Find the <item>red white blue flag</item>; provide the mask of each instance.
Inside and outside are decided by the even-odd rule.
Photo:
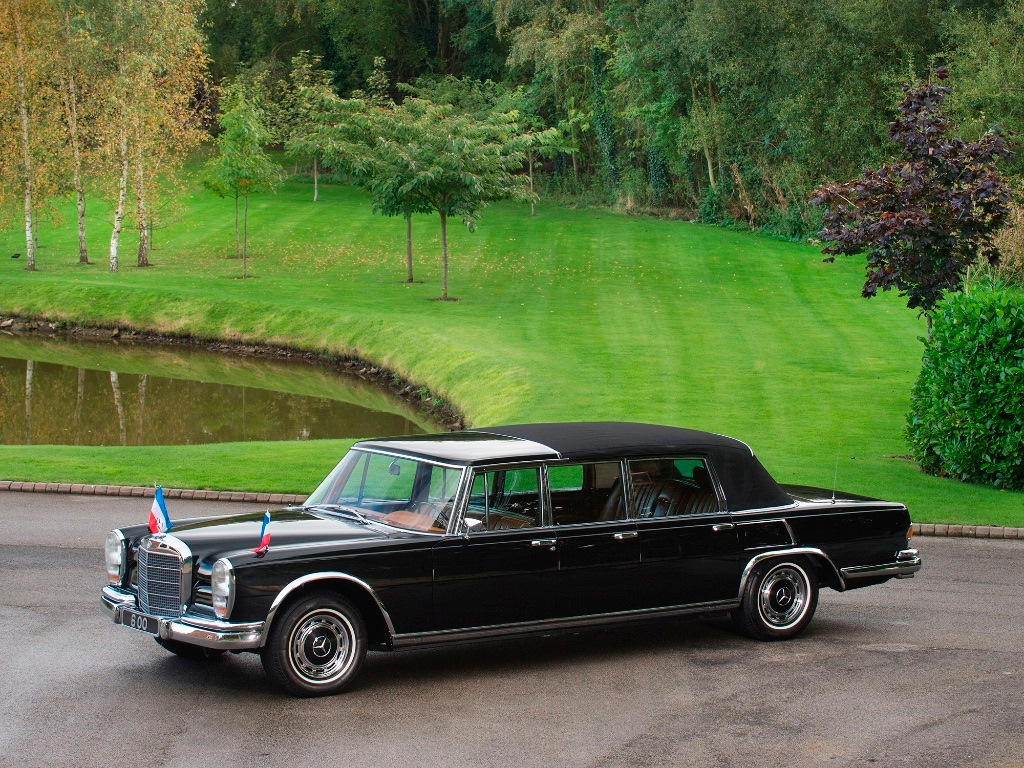
[[[264,555],[269,549],[271,537],[268,528],[271,518],[270,513],[268,510],[264,515],[260,535],[261,537],[259,546],[252,551],[259,556]]]
[[[158,486],[155,491],[153,502],[151,507],[148,525],[150,532],[154,534],[159,533],[165,533],[173,527],[173,524],[169,517],[165,503],[162,488]]]

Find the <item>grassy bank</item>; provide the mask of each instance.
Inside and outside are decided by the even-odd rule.
[[[307,184],[292,181],[277,194],[256,198],[250,224],[253,280],[239,280],[241,264],[233,259],[232,204],[197,191],[185,201],[189,216],[158,230],[152,268],[108,273],[104,264],[77,267],[73,227],[40,231],[39,272],[28,274],[18,260],[0,259],[0,310],[96,324],[122,324],[155,331],[278,344],[372,359],[454,402],[475,425],[542,420],[629,419],[697,427],[731,434],[749,442],[780,481],[832,485],[838,453],[838,485],[849,490],[906,501],[918,521],[1024,525],[1024,496],[923,476],[906,458],[902,429],[911,386],[920,364],[922,324],[894,295],[868,301],[859,298],[862,265],[854,260],[824,264],[817,249],[681,222],[631,218],[606,211],[574,211],[542,206],[532,219],[526,207],[503,205],[489,209],[476,234],[450,227],[452,304],[432,300],[440,294],[436,221],[425,216],[415,219],[418,283],[402,284],[403,222],[370,215],[367,199],[351,189],[327,186],[313,205]],[[267,443],[175,448],[96,449],[0,446],[0,478],[72,482],[114,482],[301,492],[310,489],[344,447],[330,442],[287,444]],[[102,259],[109,230],[98,209],[90,230],[94,258]],[[0,253],[22,250],[15,230],[3,233]],[[129,262],[135,243],[125,241],[121,263]]]

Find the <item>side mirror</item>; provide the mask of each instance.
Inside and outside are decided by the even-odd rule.
[[[389,466],[389,474],[393,476],[400,476],[401,472],[401,467],[395,459]]]

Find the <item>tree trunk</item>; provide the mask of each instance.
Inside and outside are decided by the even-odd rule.
[[[413,283],[413,258],[412,235],[412,224],[411,213],[405,216],[406,222],[406,270],[407,272],[406,283]]]
[[[119,239],[123,222],[127,188],[127,180],[129,164],[128,159],[127,132],[122,129],[120,140],[121,170],[119,177],[119,191],[115,214],[110,246],[109,261],[109,271],[118,272],[118,253]]]
[[[717,161],[718,173],[719,179],[725,176],[724,172],[723,157],[721,149],[722,143],[717,128],[718,124],[717,119],[717,101],[716,92],[713,83],[709,77],[708,87],[708,91],[711,108],[711,122],[714,133],[713,137],[714,141],[715,154]]]
[[[531,217],[535,216],[534,182],[534,155],[530,153],[528,162],[529,180],[529,185],[531,197],[530,199],[531,213]]]
[[[121,394],[118,373],[111,370],[110,376],[116,410],[118,418],[120,446],[127,446],[126,419]]]
[[[247,276],[247,224],[248,202],[248,189],[246,188],[244,196],[243,232],[242,254],[243,264],[243,281]]]
[[[440,212],[441,232],[442,258],[442,300],[449,301],[448,288],[448,254],[446,230],[446,212]]]
[[[713,190],[717,189],[715,176],[714,165],[709,143],[705,134],[701,140],[702,148],[706,163],[709,178],[709,182]],[[696,107],[698,98],[697,94],[696,85],[692,79],[690,80],[691,89],[692,104]]]
[[[318,201],[318,161],[317,156],[314,155],[313,160],[313,166],[314,196],[313,200],[316,202]]]
[[[139,376],[138,385],[138,399],[136,419],[136,445],[144,445],[143,435],[144,431],[144,414],[146,395],[146,391],[148,379],[148,375],[144,374]]]
[[[68,72],[67,77],[62,76],[60,83],[72,152],[72,163],[73,185],[76,193],[77,201],[78,232],[79,242],[79,264],[89,264],[87,248],[85,220],[85,200],[80,147],[77,120],[77,92],[73,72]]]
[[[26,364],[25,397],[26,420],[25,433],[25,445],[31,445],[32,400],[32,389],[34,369],[34,361],[28,360]]]
[[[76,403],[74,417],[75,445],[81,445],[81,422],[85,391],[85,368],[77,368],[77,386]]]
[[[17,67],[18,107],[20,117],[23,158],[24,186],[24,204],[26,247],[26,270],[35,271],[35,244],[32,211],[32,170],[27,98],[25,80],[24,43],[19,14],[15,8],[13,15],[16,37]]]
[[[235,214],[235,228],[234,226],[236,248],[235,257],[236,259],[240,257],[240,244],[239,221],[239,193],[236,188],[234,198],[235,208],[234,206]]]
[[[137,212],[139,236],[137,267],[149,267],[148,255],[149,251],[147,211],[145,201],[144,170],[143,153],[140,141],[137,151],[136,192],[138,205]]]

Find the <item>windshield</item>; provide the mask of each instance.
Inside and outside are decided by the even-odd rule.
[[[418,460],[357,450],[351,450],[305,502],[305,507],[319,507],[329,511],[333,507],[339,511],[400,528],[438,533],[446,530],[463,472],[462,468],[445,467]]]

